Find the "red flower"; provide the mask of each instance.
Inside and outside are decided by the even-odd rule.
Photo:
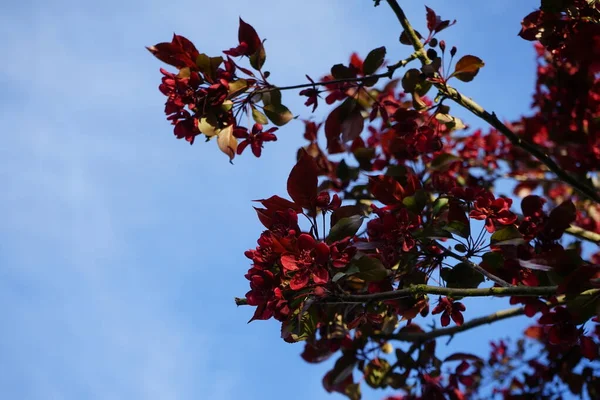
[[[311,88],[304,89],[299,92],[299,95],[303,96],[307,96],[307,101],[306,99],[305,105],[308,106],[313,105],[312,112],[314,112],[318,106],[318,100],[320,92],[316,87],[317,86],[314,86]],[[312,83],[314,84],[314,80],[307,75],[306,74],[307,79]]]
[[[444,327],[449,325],[451,319],[459,326],[464,323],[464,318],[462,312],[466,310],[466,308],[463,304],[459,302],[454,302],[451,298],[445,297],[441,298],[437,305],[432,312],[432,316],[441,313],[442,313],[441,320],[441,325]]]
[[[471,218],[479,220],[485,220],[485,226],[487,231],[491,233],[495,231],[495,223],[502,225],[508,225],[512,224],[517,220],[517,216],[509,210],[512,203],[512,199],[500,197],[502,198],[495,199],[493,194],[488,191],[482,191],[477,197],[474,203],[474,209],[470,213]]]
[[[237,154],[241,155],[244,150],[249,144],[253,153],[256,157],[260,157],[262,152],[263,142],[276,141],[277,137],[272,133],[278,130],[278,127],[273,127],[263,132],[263,126],[257,123],[253,125],[252,131],[249,134],[247,128],[243,127],[238,127],[234,129],[233,135],[237,138],[244,139],[237,147]]]
[[[327,270],[326,265],[329,260],[330,252],[329,246],[323,242],[317,242],[311,235],[303,233],[299,236],[296,242],[297,247],[296,251],[283,254],[280,261],[284,271],[287,275],[292,275],[289,287],[293,290],[299,290],[307,286],[310,280],[317,285],[325,285],[329,280],[329,274]]]

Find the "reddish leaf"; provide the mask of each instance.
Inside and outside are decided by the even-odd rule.
[[[327,149],[330,154],[342,153],[344,149],[340,140],[341,126],[341,114],[339,106],[331,112],[327,118],[325,124],[325,132],[327,140]]]
[[[439,18],[434,11],[430,8],[426,6],[425,5],[426,10],[427,28],[428,28],[430,32],[434,31],[438,23]]]
[[[359,111],[356,107],[341,123],[342,141],[345,142],[353,141],[355,139],[360,135],[363,130],[364,126],[364,119]]]
[[[290,174],[287,181],[287,189],[290,196],[294,201],[297,204],[304,208],[313,208],[317,197],[318,169],[315,160],[304,150],[302,149],[300,157]]]
[[[475,56],[469,55],[464,56],[456,63],[455,70],[449,77],[455,77],[460,80],[464,82],[468,82],[473,80],[478,73],[480,68],[484,66],[485,64],[481,59]]]
[[[386,48],[383,46],[370,51],[364,62],[363,69],[363,75],[371,75],[383,64],[386,53]]]
[[[545,336],[543,329],[541,326],[530,326],[524,332],[525,336],[529,337],[533,339],[537,339],[538,340]]]
[[[250,56],[258,51],[262,46],[261,41],[257,33],[253,27],[245,22],[240,18],[239,21],[240,23],[238,33],[238,39],[240,43],[245,43],[247,47],[246,55]]]
[[[392,176],[380,175],[375,177],[370,177],[369,182],[369,188],[372,194],[377,200],[386,205],[400,203],[402,202],[405,193],[404,189]]]

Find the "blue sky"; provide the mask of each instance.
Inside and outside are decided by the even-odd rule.
[[[236,44],[238,16],[252,24],[266,41],[268,67],[274,82],[282,84],[305,82],[304,73],[318,78],[335,63],[346,62],[352,50],[364,55],[373,48],[386,45],[391,60],[407,57],[410,49],[397,43],[400,27],[385,4],[373,9],[371,1],[341,0],[199,2],[195,1],[26,1],[0,4],[0,55],[0,119],[4,138],[0,147],[0,177],[4,188],[0,201],[0,312],[3,318],[0,342],[0,397],[7,399],[237,399],[275,399],[340,398],[323,392],[320,379],[330,364],[308,365],[298,357],[303,345],[288,345],[279,339],[279,328],[274,321],[246,324],[253,310],[235,307],[232,297],[244,295],[249,287],[243,276],[249,265],[242,252],[253,247],[262,229],[251,207],[253,199],[285,193],[285,182],[297,148],[303,144],[301,122],[294,122],[279,131],[279,142],[269,143],[258,161],[248,153],[230,165],[214,143],[189,145],[175,139],[163,113],[164,96],[157,91],[160,64],[143,47],[170,39],[173,32],[187,36],[204,52],[213,55]],[[514,0],[499,2],[429,0],[426,4],[445,18],[458,19],[458,24],[442,34],[448,45],[458,45],[459,54],[477,54],[487,63],[474,82],[457,86],[503,118],[513,119],[529,107],[535,69],[532,45],[517,37],[520,19],[536,7],[537,1]],[[452,342],[452,350],[487,351],[486,334],[518,334],[527,322],[517,320],[478,330]],[[425,17],[423,2],[405,2],[407,12],[417,28],[424,31]],[[471,317],[487,313],[507,302],[467,302]],[[298,95],[286,93],[286,104],[297,114],[310,115]],[[461,111],[454,112],[475,127],[481,124]],[[365,399],[380,399],[381,393],[367,393]]]

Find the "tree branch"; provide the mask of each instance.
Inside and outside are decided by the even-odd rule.
[[[457,333],[462,332],[480,326],[516,316],[524,315],[525,311],[525,307],[518,307],[496,312],[489,315],[477,318],[467,322],[462,325],[438,329],[423,333],[407,332],[399,332],[395,334],[387,335],[376,335],[373,337],[383,339],[422,343],[435,338],[445,336],[451,336]],[[566,295],[558,296],[555,302],[547,302],[547,305],[553,307],[559,305],[565,304],[567,300]],[[600,294],[600,289],[591,289],[581,293],[578,297],[590,297]]]
[[[433,286],[423,284],[419,284],[392,291],[368,294],[347,295],[343,294],[337,294],[328,296],[319,301],[335,303],[352,302],[361,302],[393,300],[403,298],[413,297],[426,294],[441,295],[449,297],[485,297],[494,296],[499,297],[522,296],[550,296],[556,294],[557,286],[550,286],[534,287],[522,286],[479,288],[453,288]],[[247,299],[241,298],[235,298],[236,305],[247,305]]]
[[[600,245],[600,234],[590,231],[584,229],[573,225],[566,229],[566,233],[576,237],[580,239],[584,240]]]
[[[521,148],[536,158],[541,162],[560,179],[575,189],[583,196],[600,204],[600,194],[593,188],[563,170],[550,156],[537,146],[521,138],[513,132],[504,124],[499,120],[495,113],[490,113],[470,98],[464,96],[457,90],[443,83],[435,82],[434,85],[440,92],[444,96],[454,101],[468,110],[475,115],[489,123],[493,127],[504,135],[513,145]],[[431,62],[426,53],[422,44],[403,11],[396,0],[386,0],[394,12],[412,44],[416,54],[423,65],[427,65]]]
[[[423,284],[419,284],[392,291],[368,294],[352,295],[331,295],[324,300],[360,302],[392,300],[402,298],[413,297],[424,294],[443,295],[449,297],[485,297],[494,296],[499,297],[522,296],[550,296],[556,294],[557,286],[530,287],[526,286],[497,287],[485,288],[453,288],[433,286]]]

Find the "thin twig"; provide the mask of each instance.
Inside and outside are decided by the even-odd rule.
[[[322,81],[286,86],[280,86],[282,87],[274,86],[266,87],[252,92],[252,95],[270,92],[276,90],[290,90],[307,88],[311,88],[317,86],[333,85],[342,83],[359,82],[373,79],[386,78],[391,79],[395,71],[400,68],[405,66],[410,62],[418,58],[417,54],[414,52],[411,56],[387,67],[388,71],[384,73],[370,75],[361,77],[337,79],[326,81]]]
[[[471,261],[466,257],[460,255],[454,252],[442,245],[438,242],[434,240],[434,244],[438,247],[443,250],[445,254],[470,266],[474,270],[480,273],[487,278],[499,285],[503,287],[511,287],[512,285],[502,279],[487,271],[477,264]]]

